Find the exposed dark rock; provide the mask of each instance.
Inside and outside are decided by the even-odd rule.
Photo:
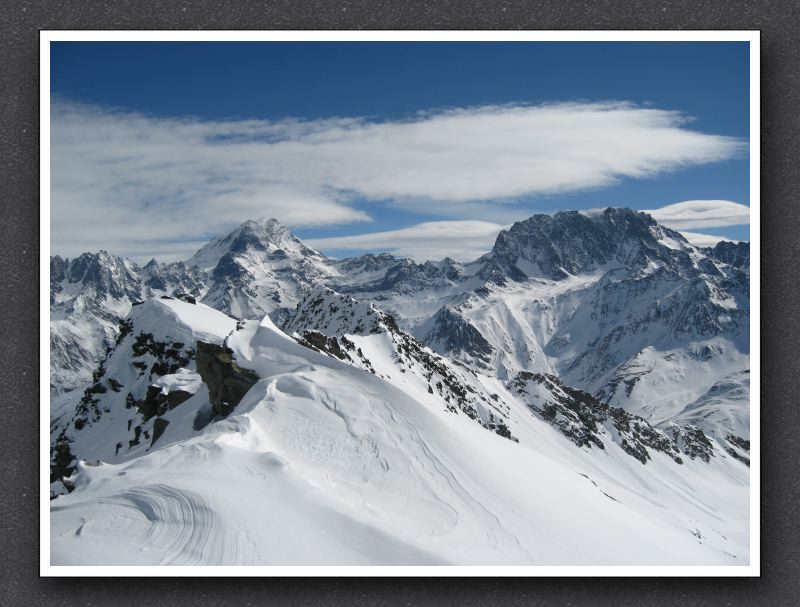
[[[190,398],[192,394],[188,392],[180,390],[175,390],[167,394],[163,394],[161,387],[150,385],[144,399],[133,403],[143,417],[145,421],[155,416],[160,416],[173,409]]]
[[[729,433],[725,438],[729,445],[724,450],[735,459],[743,463],[749,467],[750,465],[749,453],[750,449],[750,441],[738,436]]]
[[[483,335],[461,314],[455,309],[449,306],[445,306],[438,311],[432,320],[431,327],[424,338],[425,343],[430,344],[440,353],[453,353],[457,355],[467,355],[488,365],[493,351],[492,347]]]
[[[726,440],[738,448],[748,452],[750,451],[750,441],[738,436],[731,434],[726,435]]]
[[[56,480],[71,476],[75,467],[75,458],[71,451],[69,441],[64,438],[60,438],[55,444],[51,452],[51,470],[50,483],[55,482]],[[68,490],[72,490],[66,484]]]
[[[140,444],[139,438],[140,438],[142,431],[141,425],[137,425],[134,429],[134,438],[129,441],[129,448],[133,447]]]
[[[680,242],[686,242],[679,233],[658,225],[649,215],[624,208],[610,208],[591,216],[575,211],[562,212],[552,215],[539,214],[513,224],[511,228],[501,231],[491,252],[484,257],[484,266],[478,275],[486,280],[503,282],[504,277],[520,282],[531,276],[539,276],[559,281],[569,274],[579,274],[592,271],[613,260],[623,262],[630,267],[645,267],[649,260],[660,260],[681,273],[692,274],[693,266],[687,252],[666,247],[659,242],[659,235],[664,235]],[[519,267],[527,268],[524,272]]]
[[[727,241],[721,241],[709,251],[710,256],[735,268],[749,270],[750,256],[750,251],[749,242],[740,242],[736,243]]]
[[[119,327],[119,332],[116,339],[116,345],[120,345],[125,338],[133,331],[133,321],[130,319],[125,319],[120,322]],[[144,302],[136,302],[131,305],[138,305]]]
[[[675,425],[673,428],[673,440],[685,454],[694,459],[698,458],[707,463],[710,463],[710,458],[714,456],[714,450],[713,445],[701,429],[693,425],[688,425],[682,427]]]
[[[169,425],[169,421],[165,420],[161,418],[159,418],[154,421],[153,428],[153,432],[152,436],[151,447],[155,444],[158,439],[163,433],[168,425]]]
[[[590,393],[567,386],[554,376],[522,371],[508,384],[511,389],[522,395],[532,393],[531,384],[545,386],[547,396],[543,400],[533,397],[528,406],[538,416],[552,425],[578,446],[605,448],[602,439],[602,427],[614,426],[620,447],[628,454],[644,464],[651,458],[650,450],[666,454],[679,464],[683,463],[681,452],[693,459],[699,458],[708,463],[713,454],[713,444],[700,429],[694,426],[674,426],[672,437],[654,427],[641,417],[633,415],[620,408],[609,406]]]
[[[197,371],[208,388],[210,401],[216,415],[224,417],[230,414],[249,390],[259,379],[256,373],[248,369],[241,368],[235,361],[233,357],[233,351],[226,347],[204,342],[198,340],[196,353]]]
[[[155,339],[151,333],[139,332],[131,346],[133,356],[137,358],[147,355],[153,356],[156,360],[150,367],[150,378],[154,375],[161,376],[175,373],[181,368],[186,367],[194,356],[194,349],[182,350],[184,344],[180,342],[163,342]],[[140,361],[135,361],[131,364],[140,370],[140,376],[148,368],[147,363]]]
[[[342,360],[352,361],[351,357],[341,347],[336,337],[328,337],[316,331],[305,331],[302,338],[297,340],[300,344],[309,348],[315,351],[323,351]]]

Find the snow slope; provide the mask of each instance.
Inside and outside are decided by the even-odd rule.
[[[253,369],[260,378],[227,419],[215,419],[198,429],[195,419],[208,405],[203,389],[165,414],[173,416],[161,440],[136,452],[95,451],[100,462],[84,456],[71,480],[76,489],[51,501],[51,559],[54,564],[453,564],[748,564],[748,467],[722,453],[709,462],[688,459],[682,466],[657,451],[645,466],[610,441],[605,449],[577,448],[548,423],[529,413],[527,405],[506,392],[500,379],[486,375],[477,379],[504,395],[519,444],[488,431],[467,416],[447,409],[440,401],[419,399],[376,373],[305,346],[276,328],[269,318],[239,323],[209,309],[173,300],[159,300],[134,309],[133,327],[107,359],[104,382],[114,373],[138,391],[150,380],[134,376],[132,362],[158,360],[155,354],[132,355],[141,327],[152,327],[150,344],[192,337],[226,342],[239,366]],[[123,403],[106,403],[107,391],[98,400],[110,410],[72,434],[78,451],[83,432],[87,444],[114,435],[116,424],[125,424]]]

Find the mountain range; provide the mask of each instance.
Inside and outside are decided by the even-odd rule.
[[[246,222],[182,262],[138,264],[105,252],[51,260],[51,428],[52,552],[62,563],[108,558],[102,521],[146,505],[151,518],[131,520],[120,562],[209,563],[468,563],[683,562],[740,564],[747,559],[747,496],[749,452],[749,244],[726,242],[700,249],[644,213],[611,207],[602,211],[535,215],[500,232],[491,251],[469,264],[448,259],[420,263],[383,253],[335,260],[311,249],[273,218]],[[278,508],[283,520],[256,525],[257,513],[219,496],[222,485]],[[184,537],[188,523],[209,532],[205,538]],[[587,534],[618,543],[610,555],[601,540],[581,541]],[[144,541],[156,534],[155,553],[143,552]]]

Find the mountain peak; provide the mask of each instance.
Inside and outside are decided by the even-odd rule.
[[[268,216],[263,216],[254,220],[250,220],[245,223],[254,223],[260,225],[272,227],[287,230],[289,229],[276,218]]]
[[[486,279],[502,279],[523,280],[529,277],[541,277],[559,280],[571,275],[591,272],[611,262],[619,263],[632,268],[641,267],[654,260],[684,266],[689,262],[685,249],[690,246],[680,234],[658,225],[650,215],[630,209],[610,207],[589,212],[565,211],[553,215],[537,214],[513,224],[509,229],[501,231],[480,275]]]
[[[196,266],[204,270],[210,270],[216,267],[224,257],[249,255],[268,256],[279,258],[286,256],[313,257],[321,257],[321,255],[308,247],[283,224],[276,219],[269,217],[262,217],[255,220],[246,220],[227,235],[214,239],[200,249],[185,263],[189,266]]]

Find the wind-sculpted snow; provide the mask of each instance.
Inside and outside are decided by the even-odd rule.
[[[511,408],[510,423],[520,443],[505,439],[442,407],[439,402],[422,400],[374,373],[305,346],[283,333],[267,318],[239,323],[225,341],[239,364],[255,371],[260,378],[228,418],[211,422],[199,430],[178,422],[169,440],[136,457],[79,464],[70,480],[75,490],[51,501],[51,559],[56,564],[747,564],[747,468],[732,458],[718,458],[711,464],[689,459],[682,467],[657,451],[644,468],[611,440],[605,450],[578,449],[547,423],[532,415],[489,375],[479,379]]]
[[[236,527],[225,521],[211,508],[202,494],[189,490],[163,484],[144,484],[121,490],[116,493],[83,503],[79,500],[69,507],[53,506],[53,521],[77,527],[73,533],[85,547],[80,553],[72,553],[68,540],[55,533],[51,539],[51,553],[54,561],[75,564],[97,564],[92,558],[99,553],[104,555],[102,564],[136,564],[143,558],[148,564],[171,565],[246,564],[245,537]],[[95,475],[84,465],[81,479],[87,486],[103,477],[104,469]],[[123,540],[108,546],[109,535],[120,533]],[[92,514],[114,512],[114,519],[93,518]],[[88,491],[77,495],[89,495]]]
[[[121,331],[110,353],[94,371],[92,384],[82,393],[69,393],[63,397],[72,405],[63,404],[51,421],[51,446],[55,461],[61,449],[62,456],[51,477],[56,492],[61,491],[60,476],[69,474],[77,460],[116,462],[137,457],[151,449],[155,443],[165,444],[177,437],[184,438],[184,427],[192,428],[196,417],[202,414],[208,403],[207,391],[195,369],[195,348],[198,341],[220,344],[236,326],[236,321],[202,304],[192,304],[173,299],[155,299],[133,307],[129,317],[121,323]]]

